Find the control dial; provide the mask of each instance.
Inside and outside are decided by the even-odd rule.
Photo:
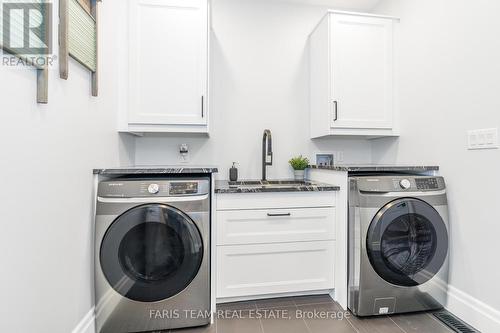
[[[406,190],[410,188],[411,188],[411,184],[410,180],[406,179],[402,179],[399,184],[401,188]]]
[[[148,187],[148,192],[151,194],[158,194],[160,189],[160,186],[157,184],[150,184]]]

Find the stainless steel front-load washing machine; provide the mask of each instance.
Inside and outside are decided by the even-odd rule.
[[[98,333],[139,332],[205,325],[210,322],[210,243],[210,182],[208,178],[183,178],[119,179],[100,182],[98,188],[95,227],[95,275],[96,329]]]
[[[349,207],[349,242],[348,307],[356,316],[368,316],[430,310],[442,308],[446,303],[447,296],[449,231],[446,189],[444,179],[440,177],[397,175],[372,176],[355,176],[350,178]]]

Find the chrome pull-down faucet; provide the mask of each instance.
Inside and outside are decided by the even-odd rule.
[[[267,128],[264,132],[263,136],[262,149],[262,180],[266,182],[266,168],[267,166],[271,166],[273,162],[272,142],[272,138],[271,131]]]

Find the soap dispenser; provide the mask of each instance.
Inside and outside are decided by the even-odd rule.
[[[229,171],[229,177],[230,181],[234,182],[238,180],[238,169],[236,167],[236,162],[233,162],[233,164]]]

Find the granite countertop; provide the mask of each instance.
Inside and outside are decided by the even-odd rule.
[[[135,166],[133,167],[122,167],[106,169],[94,169],[92,173],[105,176],[135,175],[147,175],[170,174],[208,174],[217,173],[218,171],[217,167],[201,166]]]
[[[354,165],[345,165],[323,166],[311,165],[310,168],[315,169],[331,170],[335,171],[358,172],[415,172],[438,171],[440,166],[431,166],[409,165],[372,165],[368,164],[364,165]]]
[[[341,187],[323,183],[304,181],[306,182],[298,182],[291,180],[286,180],[266,182],[254,181],[240,181],[237,185],[232,182],[225,180],[216,181],[215,188],[215,193],[223,194],[246,193],[282,192],[316,192],[335,191],[339,191]]]

